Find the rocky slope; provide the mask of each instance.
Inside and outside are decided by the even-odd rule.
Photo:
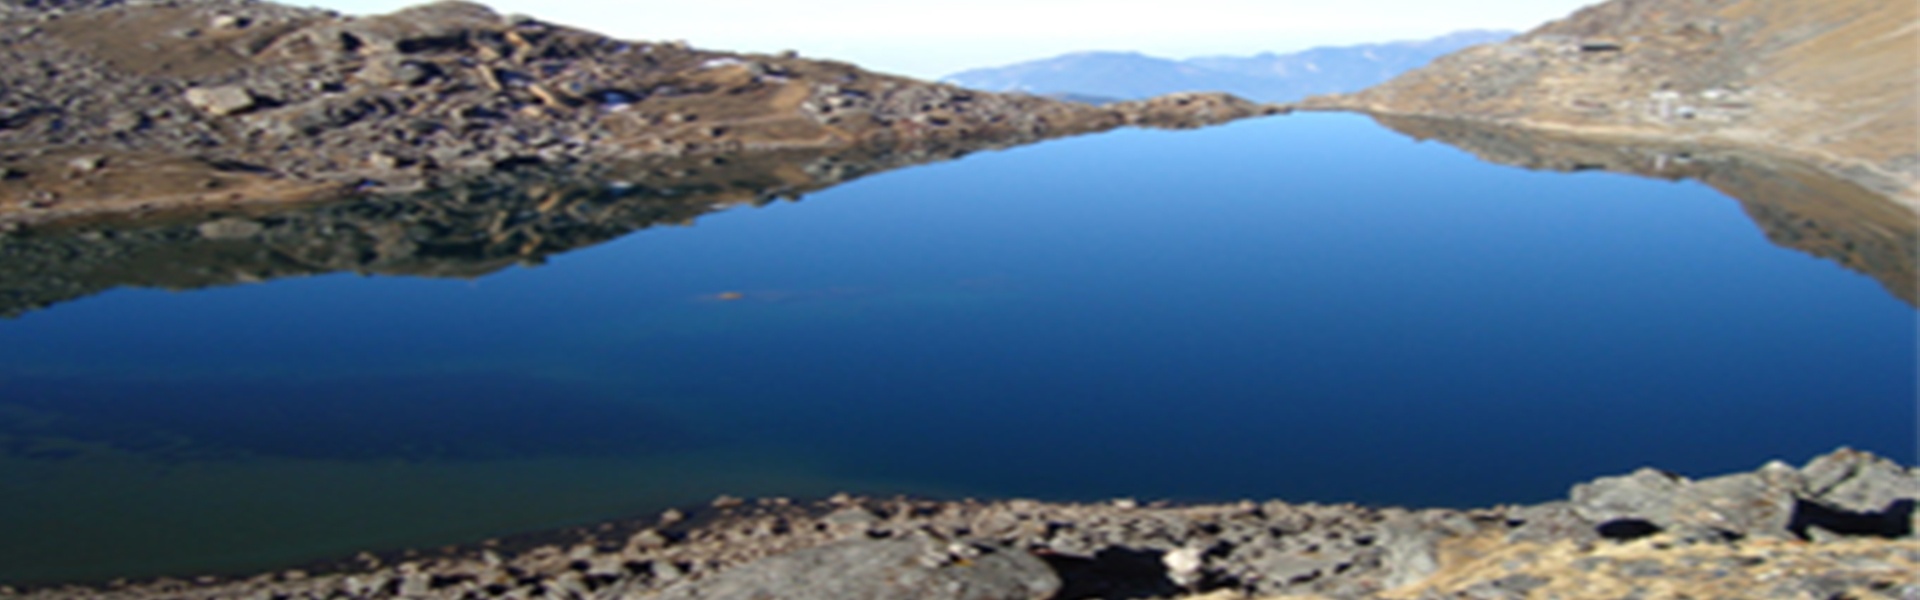
[[[1135,99],[1184,91],[1213,90],[1267,102],[1291,102],[1316,94],[1359,91],[1467,46],[1504,40],[1514,32],[1496,31],[1462,31],[1432,39],[1336,47],[1323,47],[1283,54],[1267,53],[1251,56],[1215,56],[1176,60],[1125,52],[1083,52],[999,67],[969,70],[944,77],[941,81],[988,91],[1023,91],[1038,94],[1104,98]]]
[[[1359,94],[1310,100],[1308,106],[1391,114],[1462,118],[1574,132],[1585,135],[1759,149],[1795,156],[1909,204],[1920,204],[1920,126],[1919,28],[1920,5],[1876,0],[1608,0],[1500,44],[1470,48]]]
[[[0,588],[0,599],[93,598],[769,598],[818,599],[945,598],[1000,599],[1167,598],[1205,592],[1215,599],[1278,594],[1288,598],[1910,598],[1920,595],[1919,471],[1845,448],[1797,468],[1776,462],[1751,472],[1698,480],[1649,469],[1574,486],[1567,500],[1535,506],[1415,510],[1274,502],[1185,507],[1139,504],[1126,500],[1097,504],[836,498],[814,503],[720,498],[711,507],[461,548],[363,555],[346,561],[242,578],[219,577],[26,590]]]
[[[418,188],[514,165],[583,163],[667,156],[732,154],[797,148],[904,147],[930,142],[1072,135],[1127,125],[1192,126],[1278,111],[1224,95],[1193,95],[1098,108],[1028,96],[992,94],[868,72],[840,62],[699,50],[672,43],[625,42],[519,17],[502,17],[477,4],[447,1],[366,19],[249,0],[63,2],[5,0],[0,12],[0,223],[36,223],[92,214],[137,212],[182,206],[278,202],[334,196],[347,189]]]

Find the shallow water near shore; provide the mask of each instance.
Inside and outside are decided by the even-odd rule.
[[[1186,132],[1126,131],[1053,142],[875,175],[790,202],[712,213],[688,228],[657,228],[471,280],[330,274],[184,292],[121,288],[0,322],[0,583],[261,569],[370,549],[437,545],[653,511],[717,495],[823,495],[834,491],[1060,499],[1286,500],[1436,506],[1550,501],[1575,482],[1651,464],[1693,476],[1750,469],[1773,458],[1798,462],[1845,444],[1914,463],[1915,311],[1868,276],[1769,242],[1736,202],[1703,185],[1602,173],[1548,174],[1483,163],[1446,145],[1413,142],[1356,116],[1300,115]]]

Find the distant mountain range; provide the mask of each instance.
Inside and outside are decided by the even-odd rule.
[[[1515,32],[1474,30],[1458,32],[1427,40],[1319,48],[1285,54],[1265,53],[1250,57],[1221,56],[1174,60],[1130,52],[1083,52],[1005,66],[964,71],[947,76],[941,81],[985,91],[1017,91],[1083,101],[1136,99],[1183,91],[1224,91],[1257,101],[1286,102],[1318,94],[1355,92],[1424,65],[1438,57],[1472,45],[1503,41]]]

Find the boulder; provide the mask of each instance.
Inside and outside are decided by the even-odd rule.
[[[1920,472],[1872,454],[1847,448],[1843,448],[1813,460],[1801,470],[1808,498],[1842,509],[1857,512],[1881,511],[1902,500],[1913,501],[1920,498]]]
[[[890,600],[908,598],[927,600],[1036,600],[1053,597],[1062,585],[1060,579],[1044,562],[1025,552],[1001,546],[944,542],[929,536],[918,535],[899,539],[865,540],[841,542],[766,558],[721,572],[712,577],[681,582],[664,590],[658,600],[782,598],[788,600]]]
[[[1600,536],[1627,539],[1669,530],[1684,539],[1758,537],[1780,539],[1800,539],[1829,534],[1899,538],[1912,536],[1920,527],[1914,504],[1920,500],[1920,474],[1882,458],[1848,448],[1817,458],[1800,470],[1776,461],[1755,471],[1697,481],[1647,468],[1625,476],[1603,478],[1573,487],[1569,504],[1576,515],[1597,527]]]
[[[225,116],[244,112],[257,106],[258,101],[249,90],[241,86],[217,86],[215,87],[196,87],[187,89],[183,97],[188,103],[198,109],[215,116]]]
[[[359,73],[359,78],[368,84],[385,87],[409,86],[423,84],[442,73],[434,63],[400,58],[399,56],[385,55],[368,61],[366,65]]]
[[[476,32],[498,30],[504,25],[502,18],[484,5],[460,1],[444,1],[407,8],[390,14],[346,22],[334,36],[343,44],[342,50],[375,53],[410,53],[465,46]]]
[[[1757,472],[1737,474],[1696,482],[1678,475],[1652,469],[1641,469],[1627,476],[1603,478],[1573,487],[1571,502],[1575,513],[1598,526],[1600,535],[1616,539],[1629,539],[1669,530],[1684,538],[1746,537],[1751,536],[1782,538],[1791,536],[1788,527],[1794,507],[1794,493],[1799,487],[1798,473],[1781,465],[1772,465]]]

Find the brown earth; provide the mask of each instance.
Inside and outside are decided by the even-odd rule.
[[[1369,90],[1350,95],[1309,99],[1302,107],[1355,110],[1378,114],[1462,118],[1578,134],[1599,140],[1653,142],[1763,151],[1806,162],[1911,206],[1920,204],[1920,102],[1920,3],[1877,0],[1609,0],[1502,43],[1468,48]]]
[[[1190,127],[1282,111],[1224,95],[1192,94],[1099,107],[1021,95],[992,94],[865,71],[849,64],[792,55],[751,55],[693,49],[679,43],[627,42],[518,17],[502,17],[475,3],[442,2],[366,19],[248,0],[126,3],[4,0],[0,10],[0,228],[101,214],[280,202],[336,195],[352,189],[421,189],[506,167],[532,163],[561,164],[862,146],[906,149],[922,144],[1054,137],[1129,126]]]

